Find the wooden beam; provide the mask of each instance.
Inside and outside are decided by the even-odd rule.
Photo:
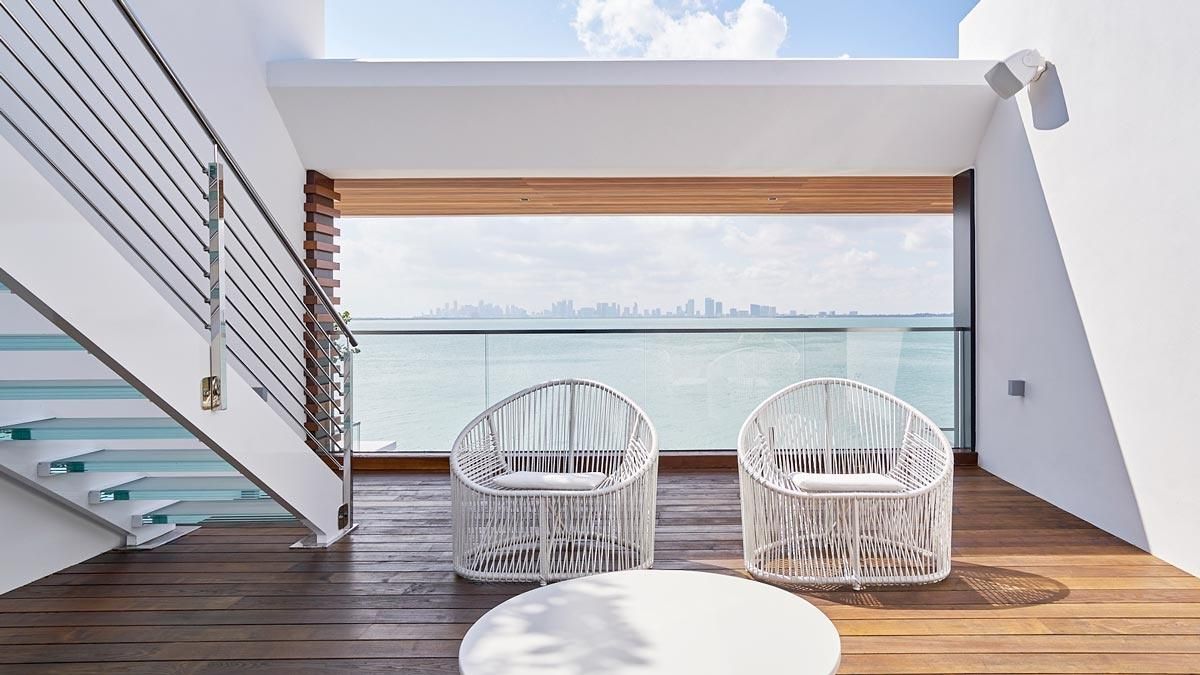
[[[303,249],[308,250],[323,251],[331,253],[336,253],[340,252],[340,246],[336,244],[325,243],[313,240],[307,240],[303,242]]]
[[[341,213],[336,209],[326,204],[315,202],[308,202],[306,201],[304,205],[304,211],[309,214],[319,214],[335,218],[341,216]],[[325,199],[315,195],[309,195],[309,199]]]
[[[340,199],[340,195],[330,187],[326,187],[325,185],[313,184],[306,184],[304,187],[304,193],[307,195],[318,195],[335,201]]]
[[[305,266],[312,270],[318,285],[330,294],[340,283],[333,278],[340,265],[332,259],[340,250],[337,240],[340,230],[333,225],[333,219],[339,215],[334,203],[340,196],[334,189],[333,180],[316,171],[308,170],[303,188],[305,220],[303,227],[305,234],[303,245]],[[306,310],[302,319],[306,333],[305,346],[309,353],[305,358],[305,410],[323,420],[331,414],[341,422],[340,412],[332,410],[328,400],[330,394],[315,375],[325,370],[328,364],[323,356],[314,359],[312,355],[324,355],[331,345],[313,339],[312,335],[323,333],[312,329],[318,326],[331,331],[334,326],[333,308],[326,307],[320,300],[314,289],[305,284],[303,300]],[[305,428],[317,436],[317,441],[329,451],[333,444],[323,434],[321,420],[306,419]],[[335,307],[341,300],[336,297],[329,297]],[[332,387],[340,394],[336,381]],[[310,446],[315,444],[309,439]]]
[[[340,229],[332,225],[328,225],[309,221],[310,222],[305,222],[303,226],[306,233],[319,233],[335,237],[340,235]]]
[[[559,214],[950,214],[953,206],[951,176],[828,176],[814,177],[549,178],[336,179],[335,190],[341,197],[336,204],[341,216],[534,215]]]
[[[319,260],[311,258],[306,258],[304,262],[311,269],[340,270],[340,263],[324,260]],[[310,249],[308,252],[313,252]]]
[[[303,300],[306,305],[315,306],[319,301],[316,295],[304,295]],[[339,305],[341,301],[340,297],[331,295],[330,299],[335,305]]]

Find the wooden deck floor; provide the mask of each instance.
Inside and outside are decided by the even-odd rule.
[[[208,527],[152,552],[111,552],[0,597],[0,672],[43,673],[387,672],[455,674],[458,640],[483,611],[530,586],[473,584],[457,580],[451,571],[447,476],[432,474],[362,474],[358,483],[360,528],[353,538],[325,551],[287,549],[302,534],[296,527]],[[977,469],[959,469],[956,479],[955,568],[952,577],[940,584],[908,590],[804,593],[834,620],[843,637],[843,673],[1037,673],[1070,672],[1200,673],[1200,581]],[[660,482],[657,566],[741,574],[737,476],[727,471],[662,473]]]

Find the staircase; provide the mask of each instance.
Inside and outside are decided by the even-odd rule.
[[[218,522],[295,521],[294,516],[174,420],[5,287],[0,284],[0,377],[0,433],[0,470],[13,481],[53,495],[65,507],[122,536],[128,547],[151,548],[172,540],[202,524]]]
[[[327,546],[353,530],[351,463],[353,440],[351,363],[356,340],[316,276],[298,253],[303,177],[297,176],[294,224],[283,227],[125,0],[78,3],[0,3],[0,310],[0,508],[19,515],[0,522],[0,534],[26,542],[0,571],[0,591],[99,552],[96,547],[154,547],[207,523],[294,520],[312,531],[298,546]]]

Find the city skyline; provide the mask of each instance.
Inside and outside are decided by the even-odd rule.
[[[368,317],[372,318],[471,319],[504,318],[508,319],[523,318],[704,318],[845,317],[868,316],[856,310],[827,309],[807,312],[794,309],[779,310],[777,305],[751,303],[745,308],[730,307],[726,309],[723,302],[711,297],[704,297],[702,309],[693,297],[671,309],[641,306],[636,300],[628,304],[601,301],[593,304],[577,304],[573,299],[564,299],[553,302],[549,307],[533,310],[512,303],[498,304],[481,299],[476,304],[449,301],[416,316],[402,317]],[[936,315],[940,312],[913,312],[912,315]]]
[[[678,314],[677,305],[684,305],[687,315],[705,314],[704,296],[722,302],[721,316],[731,307],[748,312],[752,303],[810,314],[831,310],[892,315],[947,312],[953,308],[950,216],[782,216],[597,216],[356,218],[343,220],[341,296],[346,309],[356,316],[417,317],[449,302],[476,304],[480,300],[537,313],[569,298],[576,308],[614,302]],[[692,311],[686,311],[686,300],[693,299]]]
[[[642,307],[636,300],[629,304],[601,301],[594,304],[580,304],[577,309],[574,299],[563,299],[542,310],[531,310],[512,303],[500,305],[481,299],[476,304],[460,303],[456,300],[431,309],[415,318],[658,318],[662,317],[715,318],[771,317],[788,316],[839,316],[837,310],[824,310],[817,312],[807,313],[792,309],[780,312],[775,305],[751,303],[744,309],[730,307],[726,312],[723,302],[710,297],[705,297],[703,308],[698,310],[695,298],[688,299],[671,310],[660,307]],[[858,316],[858,310],[850,310],[842,316]]]

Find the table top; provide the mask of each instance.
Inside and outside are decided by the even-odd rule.
[[[830,620],[807,601],[784,590],[762,583],[725,575],[688,571],[639,570],[609,573],[560,582],[523,593],[495,607],[472,626],[462,642],[459,657],[461,671],[467,675],[601,675],[775,673],[830,675],[840,663],[840,637]]]

